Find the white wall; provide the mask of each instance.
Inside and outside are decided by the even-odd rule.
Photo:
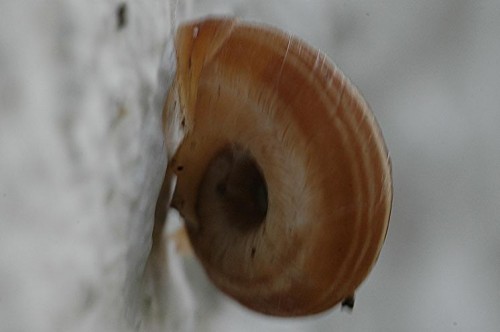
[[[122,1],[1,1],[0,7],[0,331],[122,331],[139,324],[142,301],[139,295],[139,281],[149,249],[153,208],[166,162],[160,125],[162,102],[168,83],[166,44],[170,37],[170,14],[168,1],[127,1],[123,24],[119,28],[117,11]]]

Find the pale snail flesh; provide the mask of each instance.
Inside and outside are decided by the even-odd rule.
[[[261,313],[279,316],[299,316],[322,312],[343,301],[351,299],[356,289],[369,273],[378,257],[385,238],[391,209],[392,191],[390,163],[383,137],[371,111],[357,90],[325,56],[302,41],[272,28],[243,23],[235,19],[209,18],[179,26],[176,37],[177,76],[172,89],[178,95],[185,135],[169,166],[178,177],[172,203],[184,219],[192,246],[210,279],[224,292],[242,304]]]

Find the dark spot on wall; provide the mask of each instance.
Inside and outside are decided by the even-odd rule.
[[[122,3],[117,7],[116,12],[117,29],[120,30],[124,28],[127,24],[127,7],[126,3]]]

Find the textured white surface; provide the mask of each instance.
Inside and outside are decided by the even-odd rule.
[[[364,94],[379,120],[392,156],[395,194],[393,214],[387,241],[375,269],[359,291],[352,315],[335,310],[313,318],[288,320],[266,318],[246,311],[220,294],[208,283],[194,257],[181,258],[170,248],[169,294],[164,326],[142,314],[146,311],[139,283],[149,248],[154,202],[165,163],[160,128],[161,106],[171,69],[167,45],[171,26],[169,1],[127,1],[126,24],[118,29],[117,9],[120,1],[6,1],[0,2],[0,331],[251,331],[496,331],[500,325],[500,208],[500,135],[498,129],[500,122],[500,42],[500,3],[496,1],[394,1],[355,1],[199,0],[179,3],[193,16],[218,13],[233,14],[265,22],[296,34],[328,53]]]
[[[170,31],[169,6],[167,1],[127,2],[122,28],[118,16],[121,1],[1,1],[0,6],[0,257],[0,331],[123,331],[137,325],[140,319],[141,300],[138,281],[141,276],[149,249],[154,204],[166,163],[160,124],[162,103],[168,81],[164,54]]]

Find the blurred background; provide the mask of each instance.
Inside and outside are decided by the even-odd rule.
[[[0,1],[0,331],[283,331],[411,331],[498,331],[500,324],[500,84],[500,2],[496,0],[378,0],[285,0],[62,1]],[[225,297],[209,283],[194,256],[180,254],[169,244],[168,314],[159,313],[164,323],[147,325],[140,283],[150,246],[154,205],[166,162],[160,125],[163,99],[173,74],[172,29],[183,20],[213,14],[233,15],[272,25],[292,33],[328,54],[365,96],[381,126],[393,162],[394,200],[389,232],[378,263],[358,291],[352,314],[337,308],[316,316],[299,319],[275,319],[252,313]]]
[[[320,0],[312,1],[199,1],[191,2],[190,17],[216,13],[233,14],[251,20],[268,23],[295,34],[327,53],[361,91],[373,110],[383,131],[392,159],[394,187],[393,211],[388,235],[378,263],[358,292],[354,312],[348,314],[337,309],[315,317],[291,321],[265,318],[249,313],[224,300],[207,324],[215,331],[391,331],[496,331],[500,325],[500,119],[500,1],[371,1],[367,0],[345,1]],[[195,282],[195,294],[200,286]]]

